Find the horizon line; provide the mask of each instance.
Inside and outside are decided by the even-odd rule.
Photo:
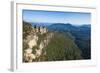
[[[31,22],[23,20],[24,22],[33,23],[48,23],[52,24],[57,23],[66,24],[77,25],[77,26],[80,25],[91,25],[91,23],[78,24],[76,24],[69,22],[64,23],[66,22]]]

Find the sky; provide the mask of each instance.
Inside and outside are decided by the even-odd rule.
[[[78,12],[65,12],[51,11],[46,11],[32,10],[23,10],[23,20],[27,22],[36,22],[51,23],[70,23],[75,25],[90,24],[91,24],[91,14],[89,13],[84,13],[80,12],[82,13]]]

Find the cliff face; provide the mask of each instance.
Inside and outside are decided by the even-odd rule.
[[[45,50],[45,47],[48,45],[49,42],[49,43],[52,37],[53,37],[53,33],[46,33],[46,35],[37,33],[37,34],[32,34],[27,36],[27,39],[25,39],[25,41],[23,43],[26,43],[28,46],[27,48],[25,48],[25,50],[24,50],[24,61],[30,62],[30,61],[32,62],[34,60],[34,61],[39,61],[40,60],[40,56],[44,55],[44,54],[46,55],[46,51],[43,53],[43,50]],[[28,41],[28,42],[25,42],[25,41]],[[26,55],[29,55],[29,56],[26,56]],[[27,59],[28,57],[29,59]],[[33,57],[35,57],[33,58]],[[31,50],[31,51],[30,50]],[[30,54],[30,55],[29,55]]]
[[[24,22],[23,25],[24,23],[24,28],[23,33],[25,34],[23,34],[24,38],[23,36],[23,53],[24,51],[23,56],[23,60],[24,62],[28,62],[39,61],[40,59],[40,55],[41,57],[44,53],[46,56],[46,50],[43,54],[43,49],[45,49],[45,48],[48,44],[49,43],[51,38],[53,37],[53,33],[49,32],[47,32],[47,30],[44,26],[43,28],[41,27],[33,27],[29,24]],[[28,35],[26,36],[24,36],[24,35]],[[33,29],[28,29],[31,28]],[[27,45],[24,45],[25,44]]]

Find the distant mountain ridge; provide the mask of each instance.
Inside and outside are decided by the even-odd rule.
[[[70,28],[74,28],[73,27],[75,28],[80,27],[90,27],[92,25],[88,24],[84,24],[80,25],[68,23],[52,23],[40,22],[30,22],[34,27],[34,25],[41,26],[53,27],[57,26],[58,27],[63,27],[64,26],[65,27],[66,26]]]
[[[71,31],[74,30],[72,31],[76,30],[74,31],[78,30],[77,31],[81,29],[90,29],[91,27],[91,25],[85,25],[87,24],[83,25],[76,26],[69,23],[63,24],[65,23],[56,23],[54,24],[53,24],[49,26],[48,25],[48,29],[56,30],[60,30],[58,31],[63,30]]]
[[[53,23],[43,23],[39,22],[38,22],[31,23],[33,27],[35,25],[38,26],[45,26],[46,27],[52,24]]]

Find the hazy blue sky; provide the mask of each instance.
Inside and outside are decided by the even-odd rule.
[[[23,10],[23,20],[29,22],[40,22],[55,23],[69,23],[78,25],[81,24],[91,24],[91,14],[90,13],[86,13],[72,12],[58,12],[46,11],[42,11],[28,10]]]

